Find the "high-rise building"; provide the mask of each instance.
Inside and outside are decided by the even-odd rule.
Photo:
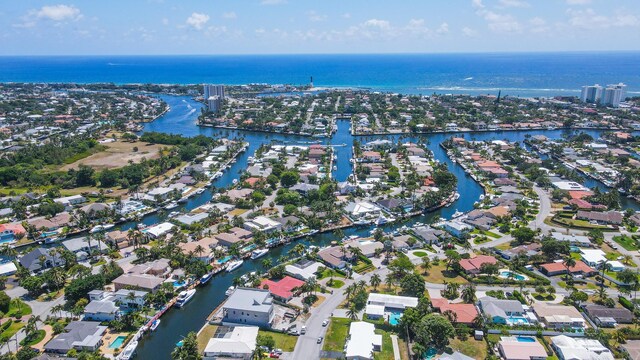
[[[214,85],[206,84],[203,86],[204,94],[203,98],[204,98],[206,102],[210,97],[215,96],[219,96],[222,101],[225,99],[225,92],[224,85]]]
[[[620,102],[624,100],[626,96],[626,85],[622,83],[617,84],[613,84],[607,85],[603,92],[602,98],[600,103],[605,106],[615,107],[619,107]]]
[[[589,86],[583,86],[582,89],[581,96],[580,98],[582,102],[591,103],[597,103],[600,101],[602,94],[602,88],[600,85],[596,84],[595,85]]]
[[[212,96],[210,96],[207,101],[207,106],[209,111],[215,113],[219,112],[222,106],[222,100],[220,96],[216,95]]]

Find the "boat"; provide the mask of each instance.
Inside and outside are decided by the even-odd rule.
[[[201,194],[204,193],[205,189],[203,188],[198,189],[195,193],[197,194]]]
[[[485,197],[484,193],[483,195],[482,193],[479,197],[479,200],[483,200]]]
[[[184,342],[185,341],[181,340],[176,343],[176,347],[182,347],[184,343]]]
[[[178,207],[178,203],[174,201],[172,202],[171,202],[165,206],[164,205],[164,209],[169,210],[173,209],[177,207]]]
[[[337,166],[335,164],[333,167],[334,172],[335,171],[337,170]]]
[[[227,296],[231,295],[235,290],[235,287],[233,286],[231,286],[226,290],[225,295]]]
[[[177,211],[174,211],[168,214],[169,219],[170,218],[172,218],[177,216],[181,213]]]
[[[213,275],[212,273],[208,273],[204,275],[200,278],[200,284],[203,285],[209,282]]]
[[[196,290],[195,289],[191,289],[189,290],[181,291],[178,296],[176,302],[174,306],[178,307],[179,308],[183,307],[195,294]]]
[[[231,272],[236,269],[243,265],[244,260],[237,260],[229,263],[226,270],[227,272]]]
[[[153,321],[150,327],[150,329],[151,331],[155,331],[159,325],[161,321],[160,319],[157,319]]]
[[[452,218],[457,218],[463,215],[464,215],[464,213],[459,211],[456,211],[452,216]]]
[[[251,254],[251,259],[256,259],[261,257],[267,254],[268,250],[269,249],[255,249],[257,250],[253,250]]]
[[[90,230],[90,233],[96,233],[105,231],[114,227],[114,225],[112,224],[106,224],[102,225],[98,225],[94,227]]]
[[[460,197],[460,193],[456,192],[453,197],[453,201],[457,201]]]
[[[232,183],[235,185],[238,183],[238,179],[233,179]]]
[[[125,348],[120,357],[121,360],[129,360],[133,358],[138,344],[138,342],[134,340]]]

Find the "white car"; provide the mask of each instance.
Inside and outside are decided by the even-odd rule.
[[[329,322],[329,319],[325,319],[322,324],[323,327],[327,326]]]

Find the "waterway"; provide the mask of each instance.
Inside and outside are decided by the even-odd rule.
[[[138,359],[170,359],[170,354],[178,341],[191,331],[198,331],[204,323],[206,318],[225,298],[224,292],[231,285],[234,278],[248,272],[265,270],[261,265],[262,259],[271,259],[274,265],[279,264],[278,259],[290,251],[294,243],[272,249],[266,256],[256,261],[246,260],[241,268],[231,273],[222,273],[216,276],[204,287],[198,289],[195,296],[188,305],[181,309],[173,309],[163,316],[162,321],[156,332],[142,340],[138,348]],[[245,169],[248,157],[253,155],[256,149],[262,144],[274,142],[278,143],[307,145],[318,140],[314,138],[280,134],[259,133],[197,126],[196,121],[202,105],[188,97],[161,95],[160,97],[172,107],[165,115],[154,121],[145,125],[144,131],[154,131],[181,134],[185,136],[207,135],[212,137],[241,138],[249,143],[249,147],[225,173],[222,177],[213,182],[216,188],[227,187]],[[413,218],[402,225],[410,225],[416,222],[430,223],[438,217],[450,218],[455,211],[470,211],[484,190],[465,173],[461,167],[451,161],[439,144],[451,136],[451,134],[438,133],[418,136],[393,135],[358,137],[359,142],[366,142],[378,138],[386,138],[395,141],[425,143],[438,161],[445,163],[458,180],[457,191],[462,195],[452,206],[444,208],[426,215]],[[319,140],[322,144],[333,145],[337,156],[336,164],[337,168],[331,175],[338,181],[344,181],[351,173],[352,144],[355,138],[350,133],[349,121],[338,120],[336,134],[331,138]],[[523,142],[527,135],[543,134],[552,139],[574,133],[569,130],[541,130],[539,131],[519,131],[464,133],[455,134],[470,140],[503,140]],[[325,246],[335,239],[331,233],[324,233],[300,240],[305,245]],[[212,195],[209,189],[202,194],[192,197],[182,208],[188,211],[209,201]],[[145,217],[142,222],[146,224],[157,223],[165,217],[167,213],[162,212]],[[351,228],[344,231],[346,235],[356,234],[365,236],[370,233],[371,228]],[[584,131],[597,139],[602,131],[588,130]],[[384,230],[391,230],[401,225],[384,226]],[[126,223],[121,228],[133,227],[135,223]]]

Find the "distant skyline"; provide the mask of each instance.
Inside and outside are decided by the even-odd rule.
[[[286,0],[254,0],[232,1],[215,0],[65,1],[5,1],[0,12],[0,55],[181,55],[359,53],[403,53],[583,51],[640,51],[640,2],[627,0],[466,0],[438,1],[412,0],[395,1],[349,0],[302,1]]]

